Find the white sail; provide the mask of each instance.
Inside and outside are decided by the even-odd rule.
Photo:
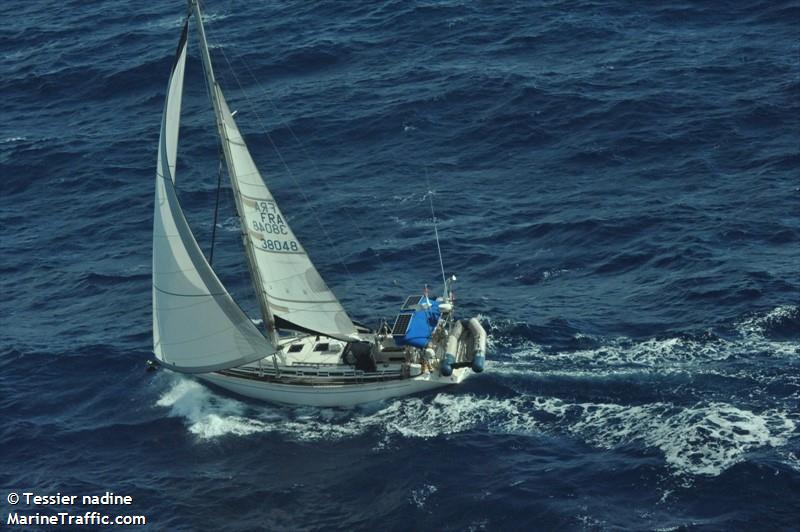
[[[207,45],[199,4],[193,0],[192,4],[198,29],[204,67],[214,106],[220,136],[242,226],[243,237],[255,288],[262,304],[262,311],[269,327],[284,327],[308,331],[346,340],[357,338],[355,327],[338,300],[321,277],[290,227],[260,175],[215,78]]]
[[[255,262],[267,302],[279,325],[285,320],[284,326],[294,327],[348,340],[356,334],[354,325],[336,297],[323,280],[295,235],[262,178],[252,158],[221,91],[217,86],[220,116],[224,130],[224,141],[227,145],[230,178],[236,181],[235,191],[240,195],[240,216],[247,229]]]
[[[153,284],[152,288],[154,353],[161,363],[175,370],[188,373],[204,373],[242,365],[276,352],[274,347],[258,330],[230,296],[205,258],[190,229],[179,204],[174,185],[176,160],[183,82],[186,58],[186,29],[185,25],[169,82],[162,121],[158,153],[153,235]]]

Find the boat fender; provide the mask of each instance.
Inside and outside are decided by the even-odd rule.
[[[456,363],[453,355],[446,353],[444,357],[440,366],[440,372],[442,376],[447,377],[451,376],[453,372],[452,364]]]
[[[441,364],[440,369],[441,375],[447,377],[452,375],[453,371],[453,364],[455,363],[459,340],[463,332],[463,326],[459,320],[452,328],[446,342],[446,351]]]
[[[485,331],[478,320],[474,317],[469,320],[468,324],[474,340],[474,354],[472,364],[472,370],[476,373],[481,373],[484,369],[485,361],[486,343],[487,339]]]

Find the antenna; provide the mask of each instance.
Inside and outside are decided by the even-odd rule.
[[[434,191],[431,189],[430,182],[427,170],[427,166],[425,169],[426,181],[428,186],[428,190],[427,194],[429,199],[433,223],[438,254],[443,282],[443,292],[442,297],[446,299],[448,297],[447,290],[447,282],[443,262],[439,238],[437,221],[434,209],[433,200]]]

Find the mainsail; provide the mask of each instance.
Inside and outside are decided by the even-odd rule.
[[[244,244],[248,254],[252,277],[262,305],[262,311],[270,327],[276,326],[307,331],[346,340],[356,337],[356,328],[336,297],[323,280],[288,224],[253,160],[214,75],[198,4],[194,2],[194,10],[199,36],[206,76],[211,93],[220,136],[242,227]]]
[[[230,296],[205,258],[192,233],[179,204],[174,186],[182,94],[186,57],[188,19],[180,40],[174,65],[170,76],[161,127],[158,154],[153,235],[153,281],[152,288],[154,353],[161,363],[175,370],[188,373],[204,373],[242,365],[275,353],[275,348],[258,330]]]

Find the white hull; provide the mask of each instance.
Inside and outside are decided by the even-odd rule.
[[[285,404],[324,407],[346,407],[418,393],[456,384],[464,380],[472,373],[469,368],[457,368],[450,377],[431,374],[424,374],[411,378],[371,383],[353,384],[328,384],[312,385],[282,384],[232,376],[216,373],[198,374],[198,378],[240,395],[259,400]]]

